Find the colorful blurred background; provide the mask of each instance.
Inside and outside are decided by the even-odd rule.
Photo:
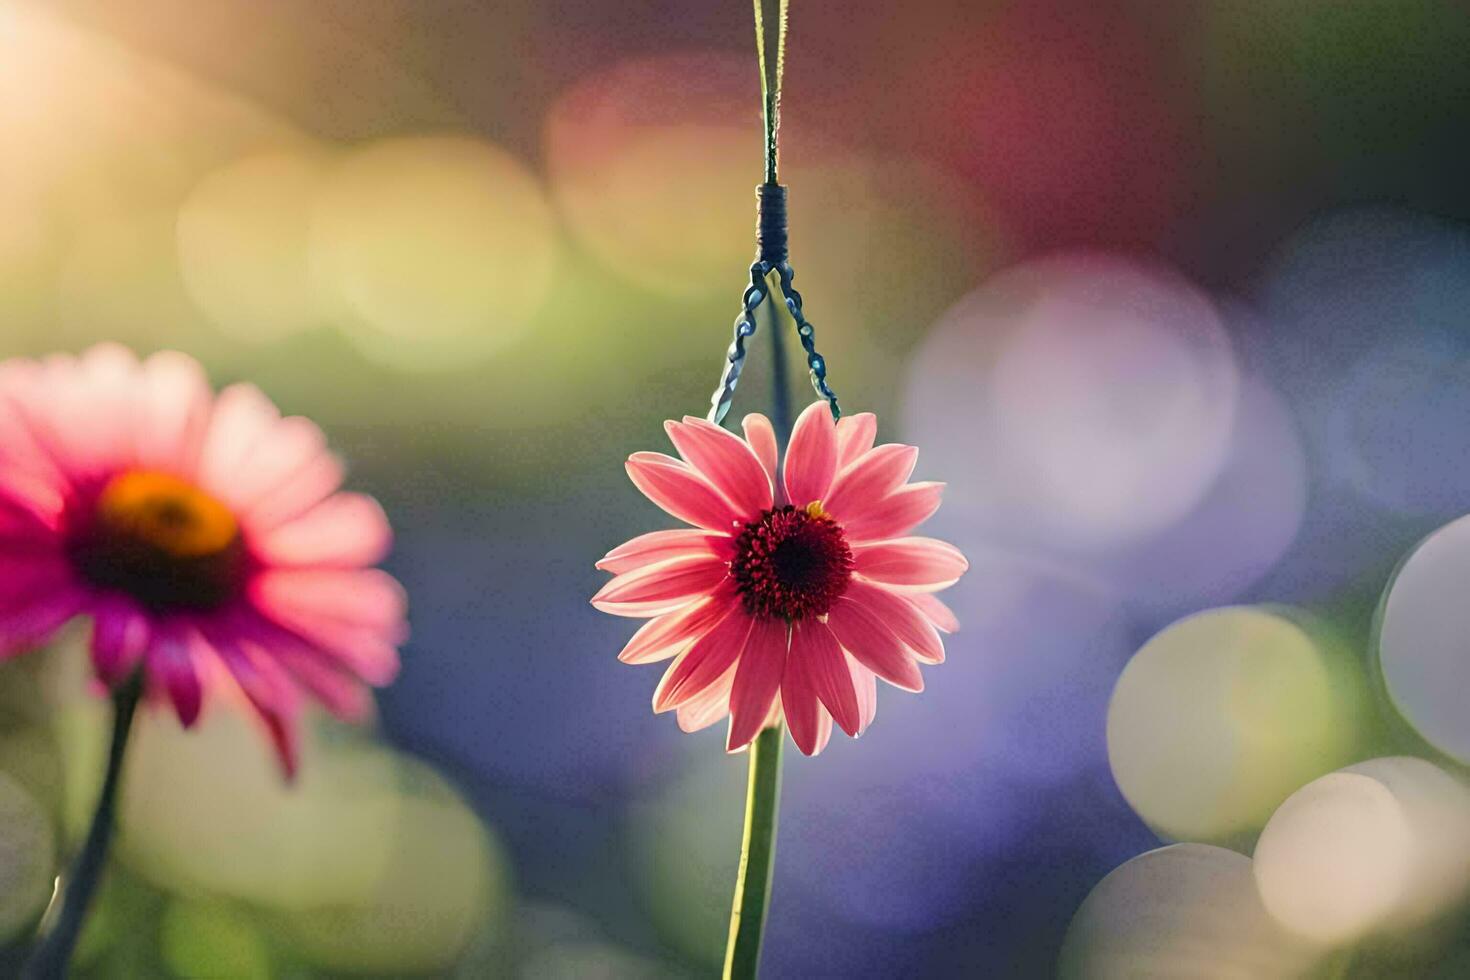
[[[1459,2],[1305,0],[928,0],[900,5],[794,0],[783,134],[782,179],[791,187],[793,265],[844,406],[879,413],[881,439],[921,445],[920,477],[950,484],[932,532],[960,544],[973,568],[949,596],[964,625],[922,697],[881,697],[880,724],[811,761],[790,753],[766,966],[769,977],[1130,976],[1466,976],[1470,814],[1461,764],[1470,760],[1470,526],[1470,394],[1470,14]],[[287,792],[244,720],[216,710],[195,736],[148,717],[127,779],[119,857],[80,955],[79,976],[679,978],[718,970],[738,848],[745,759],[648,711],[656,675],[615,661],[631,625],[590,609],[601,553],[662,520],[622,475],[628,452],[665,447],[660,421],[706,408],[750,261],[761,148],[750,7],[743,2],[539,0],[0,0],[0,337],[4,356],[80,348],[101,339],[194,353],[219,383],[250,378],[288,411],[317,418],[400,532],[391,568],[411,592],[414,636],[373,733],[316,725],[299,789]],[[106,722],[68,644],[0,671],[0,931],[0,972],[9,972],[95,795]],[[735,411],[766,410],[770,393],[766,339],[758,336]]]

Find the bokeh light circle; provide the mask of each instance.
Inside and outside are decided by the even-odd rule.
[[[1160,833],[1173,839],[1228,840],[1260,829],[1277,805],[1299,786],[1347,761],[1353,739],[1352,715],[1356,707],[1354,683],[1328,647],[1283,612],[1251,607],[1228,607],[1192,615],[1163,630],[1138,651],[1117,681],[1108,711],[1107,746],[1114,779],[1131,806]]]
[[[179,260],[184,282],[195,303],[218,328],[234,337],[254,344],[274,341],[322,322],[320,305],[311,278],[308,256],[312,205],[330,164],[321,152],[278,151],[247,157],[224,166],[203,178],[180,208],[178,220]]]
[[[1100,255],[1070,254],[1027,263],[1004,272],[953,306],[926,339],[909,370],[906,424],[950,483],[949,507],[960,509],[994,539],[1076,553],[1096,553],[1147,537],[1175,523],[1198,504],[1226,462],[1238,394],[1238,369],[1218,312],[1205,296],[1170,272]]]
[[[1470,787],[1421,758],[1397,757],[1371,760],[1316,779],[1286,800],[1265,827],[1255,850],[1254,872],[1265,907],[1286,929],[1323,943],[1345,943],[1379,930],[1417,926],[1460,900],[1470,885]]]
[[[1252,877],[1250,859],[1232,850],[1201,844],[1176,844],[1141,854],[1114,870],[1093,889],[1073,918],[1064,941],[1058,972],[1062,980],[1132,980],[1143,976],[1159,980],[1190,980],[1206,976],[1223,980],[1265,980],[1303,977],[1318,954],[1279,928],[1263,908]]]
[[[544,303],[554,275],[558,249],[555,223],[539,183],[520,161],[494,145],[458,136],[385,139],[347,154],[325,180],[311,217],[310,262],[314,281],[330,314],[342,320],[368,355],[394,366],[413,368],[460,367],[519,338]]]
[[[1402,564],[1388,586],[1378,620],[1378,661],[1389,698],[1402,716],[1432,745],[1463,763],[1470,763],[1470,715],[1464,694],[1470,690],[1470,658],[1467,654],[1466,637],[1470,635],[1470,603],[1465,602],[1465,583],[1470,580],[1470,517],[1463,517],[1439,529],[1417,546]]]

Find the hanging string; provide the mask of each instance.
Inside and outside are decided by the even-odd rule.
[[[750,268],[750,279],[742,298],[742,309],[735,319],[733,340],[726,354],[721,380],[712,397],[708,419],[720,424],[729,412],[746,357],[746,340],[757,332],[756,310],[774,296],[768,276],[775,272],[781,298],[798,331],[814,391],[828,402],[834,420],[841,415],[838,399],[828,383],[825,359],[816,351],[813,325],[804,316],[801,297],[792,284],[796,274],[788,260],[787,214],[787,189],[778,182],[780,107],[785,61],[789,0],[754,0],[757,53],[761,77],[764,142],[764,183],[756,188],[758,207],[756,260]],[[785,401],[784,370],[777,370],[778,402]],[[778,359],[780,355],[779,337],[773,334]]]

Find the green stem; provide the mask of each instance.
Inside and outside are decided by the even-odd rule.
[[[757,977],[765,924],[770,898],[781,784],[782,727],[764,729],[751,745],[748,790],[741,857],[737,879],[723,976],[724,980],[753,980]]]
[[[103,871],[115,824],[117,798],[125,752],[135,712],[141,693],[141,678],[135,675],[113,692],[114,722],[107,772],[87,838],[73,865],[61,882],[60,891],[46,915],[41,927],[41,936],[21,974],[23,980],[59,980],[67,975],[69,962]]]

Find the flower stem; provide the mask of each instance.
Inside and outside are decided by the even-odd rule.
[[[776,726],[763,730],[751,746],[748,789],[741,857],[737,879],[723,976],[724,980],[753,980],[757,977],[764,929],[770,897],[781,783],[782,727]]]
[[[125,752],[141,690],[141,678],[136,674],[113,692],[114,720],[107,772],[86,840],[60,887],[41,925],[41,936],[22,973],[24,980],[59,980],[64,977],[105,864],[115,822],[117,795]]]

